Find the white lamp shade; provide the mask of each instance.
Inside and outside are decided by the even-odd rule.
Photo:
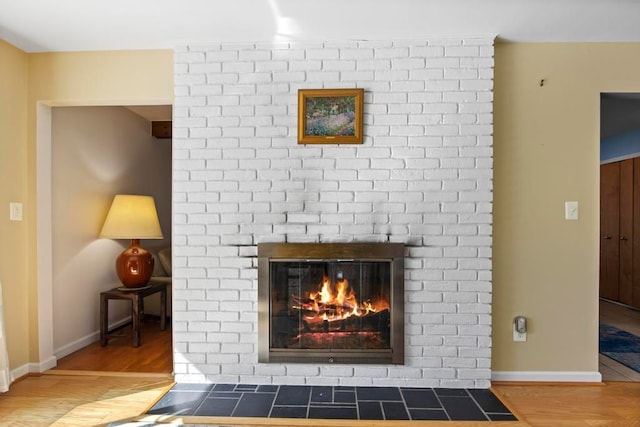
[[[123,239],[162,239],[163,235],[159,222],[154,200],[152,196],[130,195],[116,195],[113,201],[100,234],[100,238]]]

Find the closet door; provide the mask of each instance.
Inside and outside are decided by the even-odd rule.
[[[632,245],[633,257],[633,274],[632,297],[631,305],[637,308],[640,308],[640,157],[638,157],[633,159],[634,165],[634,190],[633,211],[633,241]]]
[[[629,305],[632,305],[633,274],[633,256],[634,194],[634,159],[631,159],[620,162],[620,202],[619,227],[619,301]]]
[[[619,296],[619,276],[620,272],[619,257],[619,229],[620,207],[620,162],[601,165],[600,186],[600,296],[607,299],[618,300]]]

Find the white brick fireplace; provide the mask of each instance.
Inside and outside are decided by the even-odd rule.
[[[216,44],[178,48],[175,53],[175,81],[173,191],[173,236],[174,254],[173,289],[174,365],[177,382],[207,382],[333,385],[379,385],[486,388],[490,383],[491,339],[492,154],[493,38],[453,40],[391,41],[355,41],[297,44]],[[258,362],[257,243],[282,242],[403,242],[407,247],[405,262],[405,365],[272,364]],[[297,90],[301,88],[364,88],[365,92],[363,145],[297,145]]]

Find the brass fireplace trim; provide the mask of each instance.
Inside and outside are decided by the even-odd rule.
[[[340,364],[349,363],[372,364],[404,364],[404,263],[405,245],[401,243],[260,243],[258,247],[258,334],[258,357],[260,363],[331,363]],[[269,283],[270,279],[270,260],[345,261],[349,260],[390,261],[392,278],[391,301],[391,349],[387,350],[323,350],[274,349],[269,348],[270,320]]]

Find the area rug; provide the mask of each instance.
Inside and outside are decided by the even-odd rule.
[[[599,352],[604,355],[640,373],[640,337],[601,322],[599,328]]]

